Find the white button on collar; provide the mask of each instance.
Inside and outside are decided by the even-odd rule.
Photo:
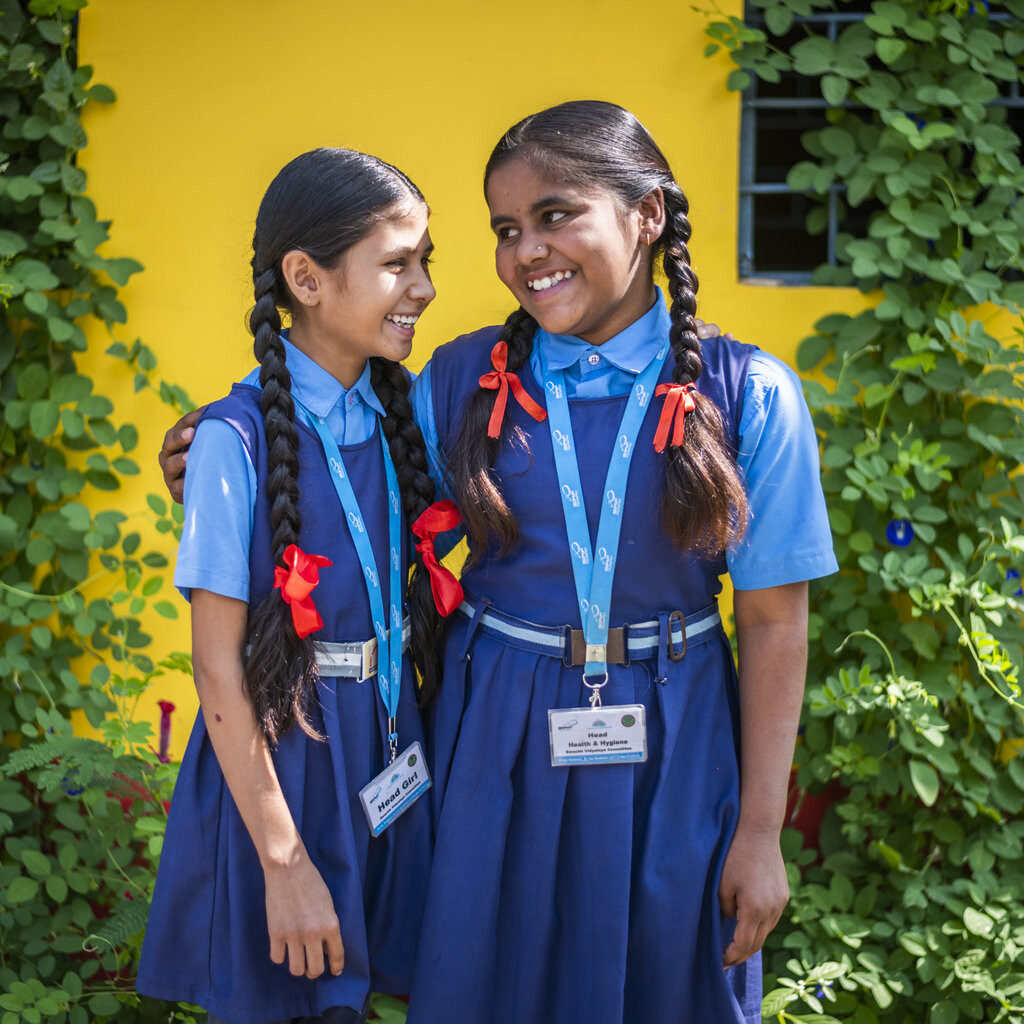
[[[599,363],[601,358],[599,354],[595,352],[590,354],[587,359],[590,365],[595,366]]]

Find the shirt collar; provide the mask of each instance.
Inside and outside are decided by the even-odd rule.
[[[586,352],[596,352],[618,369],[635,375],[643,370],[652,360],[668,335],[672,323],[660,289],[656,287],[656,299],[650,310],[622,331],[601,345],[594,346],[575,336],[551,334],[538,328],[535,344],[543,349],[545,361],[549,368],[563,370],[576,363]]]
[[[368,360],[356,384],[349,389],[344,388],[338,380],[289,341],[287,329],[281,335],[286,351],[286,364],[291,377],[293,397],[314,415],[325,418],[332,409],[343,404],[351,391],[357,394],[360,400],[382,416],[387,415],[370,383],[371,372]]]

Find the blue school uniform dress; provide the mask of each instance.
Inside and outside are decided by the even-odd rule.
[[[704,559],[679,552],[660,528],[659,509],[663,458],[652,446],[661,401],[646,409],[629,473],[610,609],[611,626],[627,626],[628,664],[609,664],[603,705],[643,704],[646,708],[648,757],[645,763],[551,767],[548,710],[585,706],[588,696],[565,634],[582,627],[550,431],[510,399],[507,414],[528,439],[528,450],[504,443],[494,465],[503,493],[519,524],[520,542],[508,558],[490,550],[461,577],[468,600],[448,631],[442,684],[428,731],[434,765],[435,853],[408,1024],[535,1022],[749,1024],[760,1020],[760,957],[723,972],[721,960],[735,925],[721,916],[717,887],[739,811],[739,708],[734,660],[715,606],[727,555]],[[670,322],[661,298],[646,316],[600,348],[538,331],[530,364],[519,375],[533,401],[545,406],[540,363],[564,369],[590,537],[594,547],[609,460],[623,442],[618,429],[633,381],[667,339]],[[794,505],[809,505],[809,534],[732,553],[740,577],[758,562],[756,588],[808,578],[836,569],[819,486],[813,430],[801,401],[803,421],[786,428],[804,434],[800,488],[773,496],[764,493],[752,512],[785,504],[795,525]],[[440,347],[417,384],[416,405],[441,464],[456,435],[465,403],[487,371],[499,328],[489,328]],[[779,432],[762,406],[781,399],[765,381],[778,371],[751,347],[720,339],[703,345],[705,366],[697,387],[722,410],[727,434],[742,451],[741,430]],[[760,359],[759,379],[748,388],[752,359]],[[671,380],[671,354],[659,379]],[[558,627],[543,634],[528,624]],[[686,622],[685,646],[678,611]]]
[[[306,848],[332,895],[345,949],[345,967],[337,978],[327,971],[318,979],[297,978],[270,960],[263,873],[253,844],[226,785],[200,713],[195,723],[175,786],[137,983],[138,990],[154,997],[195,1002],[231,1024],[255,1024],[330,1013],[332,1021],[345,1006],[357,1020],[371,992],[407,993],[429,867],[430,819],[428,801],[422,799],[375,839],[371,836],[357,793],[385,767],[389,750],[387,716],[375,679],[334,678],[322,667],[311,724],[328,740],[316,741],[294,726],[281,737],[272,757],[287,803]],[[272,533],[266,496],[267,452],[256,371],[206,411],[190,455],[186,486],[186,521],[175,581],[183,591],[198,587],[246,600],[253,609],[273,587]],[[325,624],[311,639],[341,643],[362,642],[375,634],[360,562],[346,526],[319,438],[307,424],[297,421],[301,526],[299,548],[331,559],[311,597]],[[366,374],[350,391],[287,342],[293,396],[328,423],[355,489],[382,579],[388,576],[388,499],[378,415],[382,411]],[[404,658],[398,730],[401,747],[422,738],[411,669]]]

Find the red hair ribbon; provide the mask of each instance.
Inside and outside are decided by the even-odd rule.
[[[319,582],[319,567],[334,565],[327,557],[305,553],[296,544],[291,544],[284,550],[283,559],[286,567],[278,566],[274,569],[274,587],[281,590],[282,599],[290,606],[295,631],[300,638],[304,638],[323,627],[323,622],[310,595]]]
[[[460,583],[450,571],[439,563],[434,550],[434,540],[437,535],[453,528],[462,522],[462,518],[455,504],[449,500],[442,500],[431,505],[413,522],[411,529],[418,539],[415,546],[429,574],[435,605],[442,616],[447,617],[461,604],[464,594]]]
[[[507,345],[505,341],[498,341],[491,350],[491,361],[494,369],[479,378],[480,388],[498,391],[488,424],[488,437],[499,438],[502,423],[505,413],[509,389],[524,410],[538,422],[543,421],[547,416],[546,411],[534,401],[525,389],[515,372],[507,371]]]
[[[696,410],[696,402],[694,396],[695,384],[662,383],[655,388],[655,396],[666,396],[653,442],[655,450],[660,453],[664,450],[668,441],[670,428],[672,432],[671,445],[678,447],[684,442],[685,415]]]

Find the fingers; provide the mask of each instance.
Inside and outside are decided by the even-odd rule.
[[[720,326],[714,323],[706,323],[698,317],[694,319],[697,335],[700,340],[709,340],[720,336],[730,341],[736,341],[735,336],[730,332],[722,332]]]
[[[169,456],[162,465],[165,485],[174,501],[179,503],[183,501],[184,478],[187,456],[187,452],[181,452],[180,454]]]
[[[739,909],[736,929],[732,940],[727,947],[723,955],[723,967],[734,966],[746,960],[762,948],[765,941],[780,919],[785,904],[779,907],[762,907],[749,911]],[[726,912],[723,901],[723,912],[726,917],[735,916]],[[737,906],[734,899],[733,906]]]
[[[318,978],[324,972],[324,952],[322,936],[308,938],[305,944],[305,976],[311,979]]]
[[[344,948],[340,934],[340,929],[336,927],[333,932],[329,934],[324,944],[326,948],[328,960],[328,965],[332,975],[338,975],[343,971],[345,957]]]
[[[174,500],[178,502],[182,500],[187,448],[194,438],[196,424],[205,407],[201,407],[186,414],[166,433],[158,459],[164,478],[165,484]]]
[[[694,321],[699,340],[706,340],[717,337],[721,334],[719,326],[713,323],[709,324],[699,318],[695,318]]]
[[[345,956],[339,926],[336,919],[333,926],[326,929],[311,929],[305,936],[288,938],[271,936],[271,960],[275,963],[284,963],[287,955],[288,970],[294,977],[305,976],[313,980],[323,975],[326,966],[335,977],[343,972]]]

